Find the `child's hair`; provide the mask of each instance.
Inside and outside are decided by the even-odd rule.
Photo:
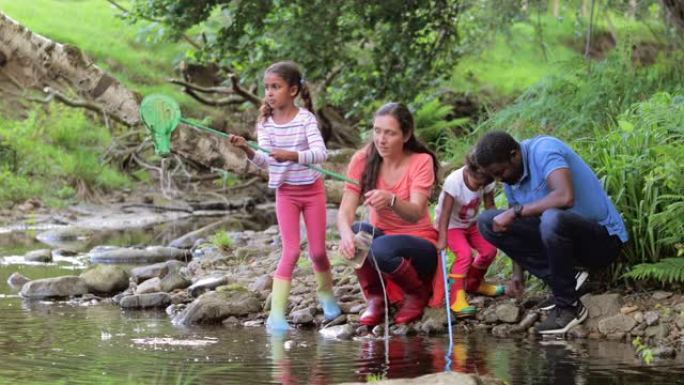
[[[494,179],[490,176],[485,173],[483,168],[477,163],[476,158],[476,151],[472,149],[465,157],[465,165],[469,173],[484,177],[487,184],[491,183]]]
[[[292,61],[281,61],[271,65],[266,69],[265,74],[270,73],[275,74],[286,82],[289,87],[297,86],[298,90],[295,96],[300,95],[304,103],[304,107],[311,112],[315,113],[309,89],[305,81],[301,71],[296,63]],[[265,121],[272,113],[272,109],[264,98],[260,110],[259,121]]]
[[[424,144],[418,140],[414,134],[414,122],[413,117],[410,111],[404,104],[400,103],[391,102],[382,106],[375,112],[374,117],[390,115],[396,119],[404,137],[408,136],[409,138],[404,144],[403,149],[416,153],[427,153],[432,157],[433,163],[433,168],[436,184],[438,179],[439,164],[435,154]],[[377,180],[379,173],[382,160],[374,145],[372,138],[367,151],[367,159],[361,182],[362,188],[362,194],[376,188]]]

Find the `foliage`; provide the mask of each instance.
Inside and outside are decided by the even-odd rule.
[[[680,257],[678,258],[666,258],[654,263],[646,263],[634,265],[628,273],[624,274],[624,277],[639,280],[652,280],[661,283],[669,284],[680,283],[684,283],[684,257]]]
[[[230,236],[226,231],[220,231],[212,235],[209,240],[209,242],[223,251],[229,251],[232,247],[234,243],[233,239]]]
[[[443,148],[446,142],[455,137],[455,129],[468,123],[471,119],[467,118],[447,119],[452,112],[451,107],[442,103],[437,97],[426,101],[414,113],[416,135],[424,142],[436,149]]]
[[[502,110],[481,125],[480,130],[502,129],[515,131],[523,135],[539,131],[567,138],[575,138],[593,134],[594,128],[608,128],[614,123],[614,119],[633,104],[646,99],[658,91],[677,93],[684,91],[684,73],[681,69],[682,54],[674,54],[670,57],[662,57],[657,64],[641,68],[634,66],[631,61],[629,46],[625,45],[611,53],[606,60],[586,65],[579,62],[566,62],[567,74],[551,76],[533,86],[517,99],[514,104]]]
[[[427,2],[391,0],[380,2],[370,2],[358,0],[340,2],[334,6],[323,0],[267,1],[256,2],[220,0],[187,1],[165,0],[135,0],[128,18],[133,21],[154,19],[167,36],[178,38],[187,31],[200,33],[205,44],[202,49],[191,54],[191,58],[203,61],[220,63],[223,67],[238,72],[247,82],[258,80],[262,71],[273,62],[285,58],[297,61],[303,66],[307,80],[327,83],[323,96],[334,104],[353,111],[374,107],[373,103],[382,99],[411,100],[423,89],[440,81],[461,56],[482,46],[491,34],[493,27],[506,25],[518,11],[518,5],[513,2],[500,2],[489,0],[439,0]]]
[[[18,202],[31,197],[40,197],[49,201],[69,199],[79,194],[86,196],[94,191],[125,187],[130,181],[118,171],[102,163],[98,157],[106,148],[111,140],[108,130],[104,126],[91,123],[84,111],[66,108],[58,105],[53,105],[46,109],[34,109],[25,120],[7,121],[0,128],[0,146],[14,155],[11,163],[5,158],[0,167],[0,182],[4,186],[0,193],[0,202]]]
[[[642,342],[640,337],[637,337],[632,340],[632,344],[635,349],[637,354],[645,363],[650,365],[652,363],[653,359],[652,349],[647,345]]]
[[[622,215],[629,233],[630,241],[624,252],[629,265],[648,262],[655,262],[675,254],[675,244],[682,240],[684,185],[684,171],[681,166],[684,159],[684,97],[680,96],[673,97],[666,93],[658,93],[645,102],[637,103],[618,117],[616,127],[608,133],[597,127],[593,140],[586,142],[582,154],[600,176],[609,195]]]

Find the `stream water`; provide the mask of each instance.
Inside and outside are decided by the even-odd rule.
[[[123,311],[117,306],[99,304],[90,306],[81,306],[66,302],[26,302],[4,283],[15,270],[32,279],[78,273],[84,266],[66,260],[51,264],[22,264],[12,256],[43,247],[32,240],[32,234],[14,233],[0,235],[0,380],[1,384],[333,384],[349,381],[365,381],[380,378],[406,378],[445,370],[445,353],[449,345],[447,337],[423,337],[391,338],[388,353],[382,340],[360,340],[346,341],[328,340],[311,330],[294,330],[282,338],[268,336],[263,328],[199,327],[184,328],[172,325],[165,313],[158,311]],[[526,339],[499,339],[483,333],[471,333],[455,337],[449,370],[493,375],[511,384],[665,384],[684,383],[684,358],[656,361],[650,365],[643,364],[634,355],[634,349],[627,343],[606,341],[542,341]],[[156,228],[137,234],[133,232],[99,239],[100,244],[152,244],[160,229]]]

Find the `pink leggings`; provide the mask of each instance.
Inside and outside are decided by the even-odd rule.
[[[479,232],[475,224],[467,228],[453,228],[448,230],[447,237],[447,243],[449,247],[454,253],[456,258],[451,268],[451,274],[466,275],[472,263],[482,269],[486,269],[493,261],[497,253],[497,249],[483,238]],[[472,257],[472,247],[479,253],[473,262]]]
[[[276,212],[282,243],[282,254],[275,273],[275,277],[288,280],[292,278],[293,272],[300,254],[300,218],[303,213],[306,230],[310,258],[315,272],[322,272],[330,269],[330,264],[326,254],[325,242],[326,238],[326,200],[323,180],[320,178],[311,185],[296,185],[282,184],[276,191]]]

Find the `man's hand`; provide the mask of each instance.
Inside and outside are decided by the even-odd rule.
[[[515,218],[515,214],[513,208],[506,210],[499,214],[493,218],[493,224],[492,229],[496,232],[504,232],[508,230],[508,226],[513,222]]]
[[[278,149],[277,149],[270,151],[269,156],[279,162],[291,161],[296,162],[298,161],[298,154],[297,152]]]

